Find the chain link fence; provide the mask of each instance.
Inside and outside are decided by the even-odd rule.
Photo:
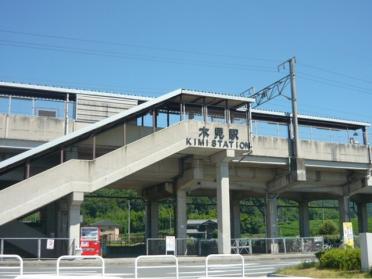
[[[320,236],[321,237],[294,237],[272,238],[250,238],[232,239],[231,244],[231,252],[237,254],[266,254],[270,253],[274,254],[283,253],[314,253],[323,249],[324,245],[324,238]],[[175,255],[181,256],[205,256],[218,253],[217,239],[178,238],[176,240]],[[166,254],[166,242],[165,238],[148,238],[146,241],[146,249],[147,255],[153,255]]]

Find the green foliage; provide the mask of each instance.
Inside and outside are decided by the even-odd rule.
[[[360,259],[360,250],[352,248],[335,248],[325,251],[320,257],[320,268],[331,268],[341,270],[359,270],[361,266]]]
[[[316,267],[318,266],[318,263],[314,261],[305,261],[301,263],[296,267],[299,269],[306,269]]]
[[[320,235],[333,235],[338,233],[338,228],[334,222],[330,220],[327,220],[319,226],[318,233]]]

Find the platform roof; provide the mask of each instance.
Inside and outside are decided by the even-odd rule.
[[[141,101],[147,101],[154,98],[130,94],[123,94],[90,90],[77,89],[51,86],[30,84],[8,82],[0,81],[0,94],[4,94],[17,96],[30,97],[59,100],[66,100],[67,93],[72,101],[76,100],[76,95],[81,94],[92,95],[96,95],[116,98],[120,97],[124,98],[133,99]]]
[[[340,119],[325,117],[304,115],[300,114],[298,116],[298,121],[300,125],[304,125],[332,129],[343,129],[348,130],[346,129],[353,130],[362,129],[370,126],[370,123],[366,122],[349,120]],[[252,118],[257,120],[270,121],[277,123],[288,123],[288,118],[292,115],[289,113],[272,111],[257,109],[252,109]]]

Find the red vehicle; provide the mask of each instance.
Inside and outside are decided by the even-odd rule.
[[[81,254],[85,256],[90,255],[101,255],[100,231],[100,228],[96,227],[82,227],[81,230],[80,242],[80,246],[82,251]]]

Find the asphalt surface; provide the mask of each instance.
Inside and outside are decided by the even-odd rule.
[[[267,255],[267,257],[245,257],[245,276],[263,276],[271,274],[282,268],[299,264],[305,260],[309,260],[311,257],[296,256],[286,257],[271,257]],[[176,278],[175,265],[169,261],[161,260],[143,261],[139,262],[138,275],[139,278]],[[219,277],[234,276],[242,276],[242,267],[239,259],[229,260],[216,260],[210,261],[210,266],[208,269],[209,276]],[[106,267],[105,273],[107,276],[121,278],[134,278],[134,258],[128,259],[111,259],[105,260]],[[206,275],[205,258],[189,258],[187,259],[179,259],[179,278],[190,279],[203,277]],[[60,265],[65,268],[60,271],[60,275],[80,275],[84,276],[91,275],[99,275],[98,261],[96,263],[82,260],[84,261],[67,261]],[[56,275],[56,261],[25,261],[24,268],[24,275]],[[0,269],[0,278],[15,278],[18,274],[16,269],[8,270],[4,269]]]

